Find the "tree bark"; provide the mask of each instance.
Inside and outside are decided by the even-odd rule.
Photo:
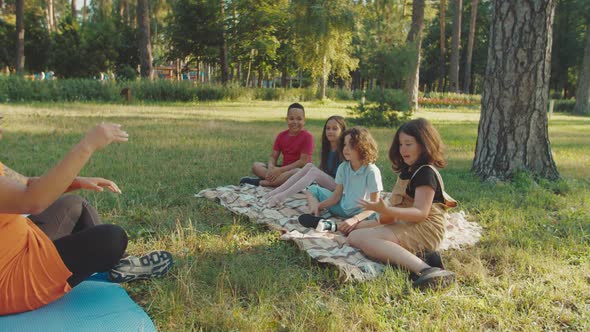
[[[18,75],[22,75],[24,68],[24,42],[25,38],[24,19],[24,0],[15,0],[16,18],[16,33],[17,37],[16,46],[16,71]]]
[[[141,77],[145,79],[153,79],[153,72],[152,61],[153,61],[151,48],[150,33],[150,22],[149,13],[148,0],[138,0],[137,9],[137,13],[139,29],[139,52]]]
[[[54,1],[52,0],[47,0],[46,16],[47,22],[48,31],[51,32],[55,31],[54,30],[54,13],[53,15],[54,9]]]
[[[83,3],[82,21],[82,22],[86,22],[88,10],[87,9],[87,0],[84,0]]]
[[[450,91],[455,92],[459,92],[459,62],[460,52],[461,30],[462,2],[462,0],[454,0],[453,17],[453,22],[452,45],[450,65],[449,75]]]
[[[327,60],[327,56],[325,55],[324,54],[323,58],[322,75],[320,85],[321,83],[321,91],[320,89],[321,100],[327,99],[326,98],[326,89],[328,74],[328,70],[327,66],[328,66]]]
[[[415,60],[416,61],[415,65],[412,69],[412,72],[406,81],[405,89],[411,108],[418,111],[419,74],[422,33],[424,22],[424,14],[425,4],[424,0],[413,0],[412,17],[412,21],[410,30],[408,34],[406,42],[414,45],[416,51]]]
[[[478,0],[472,0],[471,11],[471,15],[466,55],[466,59],[464,75],[464,79],[463,92],[467,93],[471,93],[471,69],[473,48],[475,33],[476,22],[477,14]]]
[[[528,171],[535,175],[556,180],[559,176],[551,151],[548,134],[548,96],[551,58],[552,28],[555,5],[554,0],[523,0],[515,2],[496,0],[493,4],[493,9],[488,56],[482,99],[482,111],[479,124],[475,155],[472,170],[483,179],[509,179],[515,172]]]
[[[228,71],[229,73],[228,64],[228,54],[226,37],[225,30],[225,0],[220,0],[221,14],[221,21],[222,19],[221,28],[221,38],[222,42],[220,46],[220,54],[221,76],[222,84],[227,86],[228,78]]]
[[[590,114],[590,23],[589,21],[586,33],[586,42],[584,51],[583,62],[579,74],[578,86],[576,92],[576,103],[574,108],[574,112],[578,114]]]
[[[77,19],[77,15],[76,0],[71,0],[71,11],[72,19],[75,21]]]
[[[445,0],[440,0],[440,7],[439,11],[440,17],[440,65],[439,70],[441,91],[443,92],[447,89],[445,88],[446,76],[445,70],[446,64],[446,7]]]

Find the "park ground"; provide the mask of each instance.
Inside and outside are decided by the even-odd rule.
[[[278,240],[279,234],[231,214],[215,203],[193,197],[201,189],[237,183],[240,177],[248,174],[252,161],[267,160],[275,134],[284,129],[285,102],[224,102],[175,105],[49,104],[0,104],[4,118],[0,160],[25,175],[39,175],[57,162],[88,128],[102,121],[121,123],[131,136],[128,143],[109,146],[94,156],[81,174],[110,178],[119,184],[124,194],[82,193],[99,211],[106,222],[123,226],[130,233],[130,253],[140,253],[153,248],[167,249],[175,255],[176,266],[166,278],[123,285],[153,319],[158,329],[164,331],[203,330],[278,331],[501,330],[590,330],[590,118],[554,113],[549,121],[551,148],[562,178],[554,182],[535,180],[527,174],[519,174],[509,183],[483,183],[470,170],[476,142],[479,110],[470,108],[426,109],[417,114],[432,121],[441,133],[446,144],[449,166],[442,171],[447,191],[461,203],[459,207],[484,228],[483,239],[474,247],[443,252],[447,267],[457,273],[457,283],[448,289],[423,293],[412,289],[405,272],[392,267],[376,280],[361,283],[346,281],[335,267],[318,265],[291,243]],[[348,103],[305,103],[308,120],[306,126],[318,140],[325,119],[332,114],[347,115]],[[369,128],[379,144],[380,157],[376,164],[382,171],[386,191],[391,189],[395,179],[387,159],[387,153],[395,128]]]

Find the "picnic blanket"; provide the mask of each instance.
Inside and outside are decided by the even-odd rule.
[[[146,313],[133,301],[119,284],[112,283],[106,280],[106,274],[102,273],[91,277],[77,286],[58,300],[36,310],[8,316],[0,316],[0,331],[43,331],[47,332],[92,331],[107,331],[134,332],[143,331],[147,332],[156,331],[154,324]]]
[[[262,196],[271,190],[270,188],[247,185],[240,186],[231,185],[221,187],[205,189],[194,196],[201,197],[216,201],[234,213],[246,216],[254,223],[265,224],[271,229],[281,232],[281,239],[294,241],[299,248],[306,251],[311,257],[320,262],[336,265],[345,275],[347,280],[352,279],[363,281],[375,278],[383,271],[384,265],[369,258],[363,254],[357,249],[347,245],[345,236],[339,232],[319,232],[314,229],[302,226],[298,221],[298,216],[304,213],[308,213],[307,202],[303,193],[297,194],[288,199],[279,207],[269,208]],[[457,249],[477,243],[481,236],[482,228],[474,222],[467,221],[464,211],[459,211],[448,215],[446,227],[446,235],[440,246],[439,250]],[[382,196],[386,201],[391,194],[383,192]],[[329,215],[330,220],[340,221],[341,219]]]

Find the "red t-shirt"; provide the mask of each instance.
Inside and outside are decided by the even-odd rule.
[[[289,130],[285,130],[277,135],[274,143],[273,150],[278,151],[283,154],[283,158],[282,167],[293,163],[297,161],[301,158],[301,154],[308,154],[308,162],[312,162],[312,157],[314,149],[314,140],[312,134],[305,130],[301,130],[297,135],[293,136],[289,135]]]

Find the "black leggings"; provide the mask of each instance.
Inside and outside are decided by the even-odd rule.
[[[128,237],[121,227],[114,225],[103,225],[95,209],[79,196],[75,195],[64,195],[45,210],[39,214],[28,217],[52,240],[66,267],[73,273],[68,280],[69,286],[74,287],[94,273],[107,271],[116,265],[123,255],[127,246]]]

